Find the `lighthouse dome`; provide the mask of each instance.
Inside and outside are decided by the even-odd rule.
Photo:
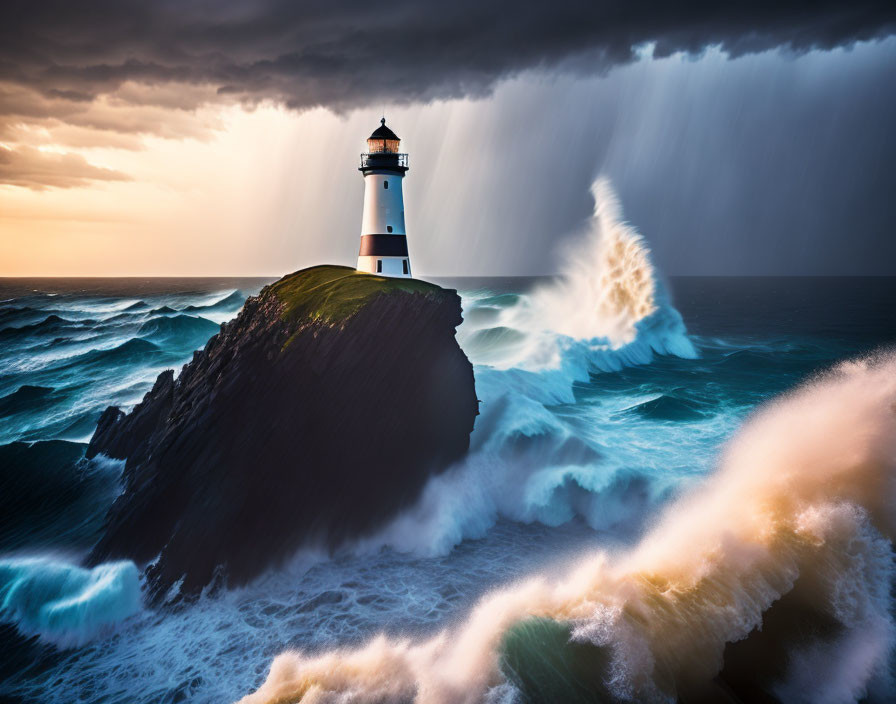
[[[371,135],[369,139],[380,139],[397,140],[401,139],[385,124],[385,119],[384,116],[381,120],[381,126],[376,129]]]
[[[370,136],[367,141],[369,153],[398,153],[400,139],[391,129],[386,126],[384,116],[381,120],[381,124]]]

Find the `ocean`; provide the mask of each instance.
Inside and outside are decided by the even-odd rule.
[[[849,426],[853,405],[892,402],[894,365],[886,350],[896,341],[896,278],[670,278],[653,271],[643,240],[614,221],[597,222],[601,241],[582,244],[585,255],[559,277],[438,279],[461,293],[465,319],[456,336],[473,363],[482,407],[467,461],[430,481],[419,502],[382,530],[331,556],[310,548],[250,585],[152,609],[141,602],[139,570],[125,561],[87,570],[78,565],[101,531],[103,516],[117,493],[122,462],[79,459],[105,406],[133,407],[163,369],[179,369],[266,279],[0,279],[0,521],[0,702],[198,702],[251,701],[335,701],[337,692],[352,694],[341,701],[572,701],[583,676],[574,666],[552,663],[570,639],[607,654],[594,668],[605,697],[580,700],[675,701],[693,671],[719,664],[722,648],[751,634],[772,605],[808,582],[819,584],[805,601],[837,621],[839,630],[815,649],[795,644],[770,680],[780,701],[818,701],[815,686],[837,695],[827,701],[885,701],[892,691],[889,675],[893,644],[891,552],[880,549],[887,510],[848,483],[856,447],[841,448],[831,434],[861,441],[893,463],[890,426]],[[841,568],[831,526],[846,526],[862,565]],[[554,646],[551,632],[526,634],[530,616],[568,629]],[[652,598],[673,604],[646,619],[629,618]],[[814,481],[843,488],[835,505],[826,504]],[[812,437],[816,427],[843,413],[841,429]],[[809,384],[758,415],[755,411],[799,384]],[[860,615],[844,616],[843,600],[863,604]],[[825,372],[847,360],[869,359],[832,375]],[[753,525],[767,508],[776,518],[760,529]],[[836,513],[854,493],[856,509],[847,516]],[[852,666],[823,668],[824,656]],[[864,633],[861,653],[847,635]],[[821,563],[808,554],[830,549]]]

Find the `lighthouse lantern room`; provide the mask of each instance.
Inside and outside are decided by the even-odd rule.
[[[402,185],[403,179],[408,169],[407,154],[399,153],[400,138],[385,123],[384,117],[380,125],[367,140],[368,151],[361,154],[360,168],[365,180],[365,190],[361,231],[361,241],[357,267],[359,271],[391,277],[411,277],[411,270],[406,237]]]

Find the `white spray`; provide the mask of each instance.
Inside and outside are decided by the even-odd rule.
[[[608,180],[600,177],[592,186],[594,210],[584,234],[569,245],[561,255],[561,276],[520,299],[516,305],[498,313],[495,329],[507,331],[504,335],[487,334],[474,323],[464,323],[459,332],[461,344],[474,361],[500,369],[516,368],[537,371],[548,369],[566,369],[579,379],[586,370],[616,370],[627,364],[648,363],[655,353],[691,358],[697,356],[680,316],[670,304],[650,259],[649,248],[641,235],[623,219],[621,206]]]
[[[266,682],[243,703],[413,701],[423,703],[481,702],[503,684],[499,652],[502,639],[510,627],[534,616],[570,624],[573,639],[592,643],[611,655],[603,683],[608,694],[623,701],[674,701],[681,696],[707,696],[725,663],[726,645],[772,632],[758,630],[773,607],[817,614],[837,627],[823,639],[785,630],[774,634],[777,643],[790,643],[788,653],[769,669],[783,673],[767,687],[786,701],[851,702],[865,696],[885,697],[893,690],[886,667],[896,639],[889,607],[894,578],[892,550],[896,521],[896,356],[845,363],[759,410],[729,444],[714,475],[701,488],[668,508],[663,518],[635,548],[619,556],[600,553],[585,557],[563,578],[541,575],[484,597],[463,622],[421,643],[379,636],[360,649],[337,649],[318,656],[289,651],[275,659]],[[769,647],[766,659],[780,657]]]
[[[562,275],[504,308],[497,308],[488,301],[465,300],[465,321],[458,333],[461,344],[476,365],[476,391],[482,402],[470,454],[461,465],[430,481],[419,502],[379,533],[360,542],[361,551],[387,545],[400,551],[431,555],[445,554],[464,539],[480,537],[501,517],[516,521],[558,525],[580,515],[595,529],[614,528],[629,521],[643,506],[623,505],[617,493],[626,491],[629,471],[605,462],[597,468],[598,451],[584,442],[547,406],[573,402],[573,382],[587,380],[590,373],[617,370],[628,365],[649,363],[657,353],[692,358],[697,355],[678,312],[669,303],[650,260],[649,251],[643,238],[622,219],[621,209],[608,181],[602,178],[591,186],[596,206],[585,233],[563,254]],[[663,482],[655,482],[649,491],[662,492]],[[644,501],[660,501],[660,496],[648,496]]]

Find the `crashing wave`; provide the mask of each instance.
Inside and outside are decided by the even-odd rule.
[[[644,238],[622,220],[620,207],[606,179],[593,185],[595,207],[586,236],[566,252],[561,277],[527,295],[489,294],[465,303],[465,321],[458,331],[459,342],[474,363],[481,414],[471,439],[471,453],[460,466],[431,480],[417,506],[358,547],[363,551],[384,545],[426,555],[445,554],[464,539],[482,537],[499,518],[558,526],[580,515],[592,528],[630,531],[642,515],[668,498],[665,482],[652,482],[629,467],[601,461],[602,444],[566,423],[552,410],[554,405],[575,403],[574,383],[597,373],[650,362],[656,354],[693,358],[697,354],[678,311],[671,305],[653,267]],[[672,414],[667,407],[652,412]]]
[[[843,364],[759,410],[728,445],[717,472],[700,489],[676,502],[637,547],[618,555],[599,553],[582,558],[566,576],[541,575],[486,596],[462,623],[422,643],[379,636],[365,646],[311,655],[291,651],[275,658],[266,682],[244,704],[280,701],[325,702],[477,702],[508,682],[558,696],[578,692],[613,701],[716,701],[732,694],[764,692],[785,701],[829,701],[886,700],[893,690],[888,668],[896,636],[889,598],[894,584],[892,545],[896,529],[896,355]],[[548,679],[533,684],[534,672]]]
[[[678,312],[674,309],[651,261],[649,249],[642,236],[630,225],[623,221],[621,207],[608,179],[598,179],[592,186],[595,207],[584,237],[572,243],[563,254],[560,277],[525,296],[515,296],[508,302],[490,295],[483,300],[465,301],[466,322],[459,332],[461,343],[474,362],[503,370],[514,368],[535,371],[563,369],[567,372],[567,382],[585,378],[588,371],[613,371],[629,365],[649,363],[655,353],[693,359],[697,354]]]
[[[100,633],[138,612],[141,607],[139,576],[137,568],[132,562],[126,561],[102,564],[92,569],[85,569],[49,558],[0,559],[0,620],[14,623],[24,634],[31,635],[36,634],[48,641],[64,647],[76,647],[90,641]]]

